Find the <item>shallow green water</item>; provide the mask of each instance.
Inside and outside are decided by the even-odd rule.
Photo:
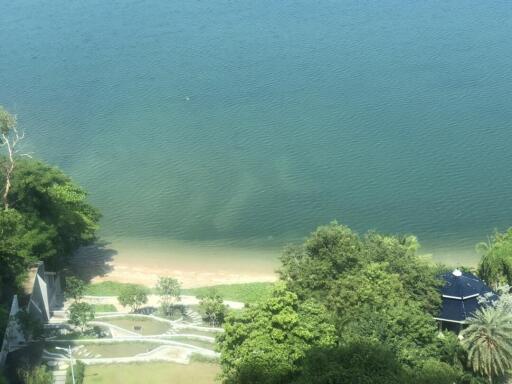
[[[143,242],[152,239],[215,243],[224,246],[274,247],[302,237],[318,225],[336,219],[360,230],[415,233],[427,247],[446,259],[464,253],[470,258],[473,245],[496,227],[512,225],[512,180],[510,176],[512,132],[512,51],[510,47],[512,8],[507,1],[425,2],[391,1],[178,1],[19,1],[3,2],[0,27],[0,103],[17,112],[29,138],[26,145],[39,156],[62,167],[91,192],[91,198],[104,214],[102,235],[117,242],[129,238]]]

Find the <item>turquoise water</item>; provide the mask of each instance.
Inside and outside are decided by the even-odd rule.
[[[218,243],[228,246],[274,247],[301,238],[318,225],[336,219],[361,231],[375,229],[386,232],[415,233],[429,249],[449,259],[450,252],[471,253],[474,244],[495,228],[512,226],[512,52],[510,40],[512,9],[509,1],[274,1],[198,1],[142,0],[138,1],[0,0],[0,103],[15,111],[28,134],[27,147],[39,156],[61,167],[90,191],[92,201],[103,211],[102,233],[106,238]]]

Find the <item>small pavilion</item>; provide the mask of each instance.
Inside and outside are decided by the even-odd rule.
[[[479,297],[489,293],[493,293],[491,289],[480,279],[471,273],[465,272],[456,269],[452,272],[447,273],[441,276],[445,283],[441,290],[442,296],[442,307],[439,314],[435,319],[439,322],[440,329],[447,328],[455,331],[459,331],[468,318],[481,306],[478,299]]]

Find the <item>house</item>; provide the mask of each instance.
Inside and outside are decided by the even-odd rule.
[[[446,328],[459,331],[466,321],[481,305],[479,301],[479,297],[489,294],[493,294],[492,290],[480,279],[471,273],[465,272],[456,269],[452,272],[449,272],[441,276],[445,283],[441,290],[442,296],[442,306],[439,314],[435,319],[439,321],[440,328]]]

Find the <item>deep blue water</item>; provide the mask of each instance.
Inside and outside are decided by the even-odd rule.
[[[494,229],[512,225],[512,4],[508,1],[386,1],[224,0],[154,1],[0,0],[0,103],[17,113],[28,135],[27,147],[40,157],[61,167],[90,191],[92,200],[104,212],[102,235],[111,238],[155,238],[191,241],[213,241],[228,245],[270,246],[301,238],[318,225],[336,219],[362,231],[369,229],[416,234],[429,250],[447,247],[469,250]]]

